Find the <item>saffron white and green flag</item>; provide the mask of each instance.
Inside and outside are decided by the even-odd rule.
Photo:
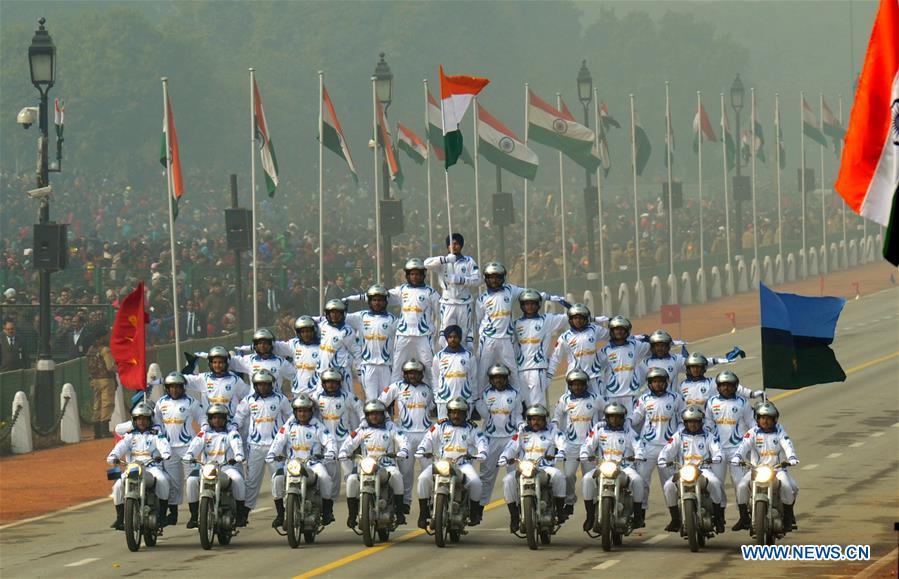
[[[530,149],[507,127],[487,111],[482,105],[478,104],[478,120],[479,154],[493,164],[528,180],[533,180],[536,174],[539,163],[537,155]]]
[[[338,118],[332,101],[326,88],[322,86],[322,132],[321,139],[324,146],[336,154],[344,160],[353,178],[354,182],[358,183],[358,174],[348,148],[342,127]]]
[[[254,77],[254,103],[255,109],[254,113],[256,130],[256,141],[260,151],[262,166],[265,176],[267,191],[269,196],[273,197],[279,182],[278,175],[278,163],[265,116],[261,96],[256,82]]]

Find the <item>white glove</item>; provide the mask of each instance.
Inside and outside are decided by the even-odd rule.
[[[452,253],[448,253],[444,258],[444,262],[447,263],[455,263],[457,259],[456,255]]]

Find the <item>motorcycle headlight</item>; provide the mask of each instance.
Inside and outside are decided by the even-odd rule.
[[[449,476],[451,470],[451,466],[449,461],[445,460],[440,460],[434,463],[434,469],[439,475],[444,476]]]
[[[216,465],[212,464],[205,464],[202,469],[202,474],[203,478],[208,480],[212,480],[216,478],[218,473]]]
[[[688,483],[695,483],[699,476],[699,469],[694,465],[685,465],[680,469],[679,474],[682,481]]]
[[[303,463],[298,459],[294,458],[287,462],[286,466],[288,473],[292,476],[300,476],[302,472],[303,467]]]
[[[134,476],[139,477],[142,473],[142,467],[140,463],[136,462],[132,462],[128,464],[126,472],[127,472],[129,476]]]
[[[617,474],[618,468],[618,464],[614,462],[610,461],[605,461],[600,464],[599,470],[601,474],[606,478],[613,478]]]
[[[363,474],[369,475],[373,474],[377,467],[377,462],[374,458],[370,457],[364,457],[360,462],[360,468]]]
[[[762,465],[764,466],[759,466],[756,470],[755,478],[756,482],[761,483],[769,483],[772,479],[774,475],[774,471],[771,467]]]
[[[526,461],[520,461],[518,467],[518,471],[521,475],[529,478],[534,476],[536,469],[536,464],[532,461]]]

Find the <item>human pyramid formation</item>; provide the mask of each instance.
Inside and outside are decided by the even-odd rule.
[[[404,268],[407,282],[393,289],[374,284],[366,293],[328,301],[321,317],[301,316],[295,322],[296,338],[278,342],[268,329],[258,329],[251,346],[223,347],[196,354],[208,360],[209,371],[196,375],[196,362],[163,380],[166,393],[154,406],[140,398],[132,412],[132,420],[116,428],[123,437],[108,456],[109,464],[144,461],[155,479],[163,524],[176,524],[182,500],[186,463],[217,463],[232,481],[238,526],[247,526],[249,512],[255,508],[266,469],[270,472],[276,514],[272,527],[283,527],[285,476],[282,467],[291,457],[304,459],[316,476],[322,498],[322,524],[334,522],[333,505],[345,479],[349,527],[355,529],[359,512],[359,480],[351,459],[357,452],[379,460],[388,473],[398,525],[410,511],[415,462],[421,465],[417,483],[420,528],[429,528],[433,459],[455,459],[469,496],[469,525],[478,525],[501,467],[506,469],[502,485],[513,534],[521,527],[515,460],[533,460],[549,476],[558,525],[574,512],[578,467],[583,471],[584,531],[590,530],[596,514],[596,461],[616,460],[627,475],[634,501],[634,529],[644,526],[653,469],[656,470],[672,518],[665,530],[678,531],[681,524],[672,464],[697,464],[708,483],[716,530],[723,533],[726,501],[723,485],[728,469],[734,486],[741,518],[732,530],[749,529],[749,474],[742,461],[764,464],[798,463],[790,438],[778,423],[778,410],[765,400],[754,409],[748,400],[764,393],[747,389],[733,372],[724,371],[714,379],[704,375],[710,365],[725,364],[745,355],[737,346],[722,358],[687,353],[683,343],[674,341],[664,329],[647,336],[631,336],[631,322],[622,316],[594,318],[586,305],[569,303],[564,298],[506,283],[506,270],[500,262],[486,264],[482,275],[487,290],[475,296],[482,272],[471,257],[462,254],[464,239],[458,232],[446,238],[449,254],[407,261]],[[778,470],[786,530],[794,528],[793,505],[799,487],[786,469]],[[199,474],[187,475],[188,528],[197,528]],[[567,388],[550,412],[546,390],[563,361]],[[115,529],[123,529],[122,479],[114,485]],[[546,299],[567,307],[566,314],[540,313]],[[443,295],[424,283],[427,269],[437,273]],[[369,309],[347,315],[347,301],[368,301]],[[354,378],[359,378],[364,402],[354,393]],[[670,351],[673,345],[684,346],[683,354]],[[399,306],[399,315],[387,311],[390,305]],[[249,375],[253,391],[239,374]],[[512,315],[517,301],[522,315]]]

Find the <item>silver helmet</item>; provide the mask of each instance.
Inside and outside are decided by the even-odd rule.
[[[696,405],[690,405],[683,411],[682,416],[683,421],[694,420],[704,420],[705,414],[702,408]]]
[[[389,295],[387,288],[385,286],[378,284],[374,284],[367,289],[366,294],[367,299],[370,300],[374,297],[383,297],[384,299],[388,299]]]
[[[579,381],[586,383],[589,381],[589,377],[586,372],[578,368],[576,368],[566,373],[566,383],[571,384],[572,382]]]
[[[649,340],[650,344],[662,343],[666,343],[670,345],[672,342],[672,338],[668,332],[664,330],[660,329],[655,331],[650,335]]]
[[[298,332],[303,329],[310,328],[317,330],[317,325],[315,321],[311,316],[304,315],[297,318],[294,324],[294,329]]]
[[[226,359],[227,363],[230,359],[230,353],[225,347],[221,346],[213,346],[209,351],[207,355],[207,360],[211,361],[214,357],[222,357]]]
[[[343,381],[343,374],[339,371],[333,368],[329,368],[321,372],[320,377],[321,382],[336,381],[342,383]]]
[[[500,364],[495,364],[488,369],[487,374],[488,378],[499,376],[503,376],[507,378],[510,376],[510,372],[508,368],[504,365]]]
[[[469,404],[464,398],[460,397],[454,397],[447,405],[447,410],[459,411],[468,412],[469,408]]]
[[[667,383],[670,379],[670,375],[669,377],[668,371],[663,368],[655,367],[649,369],[646,376],[647,383],[651,382],[653,378],[664,378]]]
[[[327,301],[324,307],[324,312],[337,311],[346,312],[347,308],[346,304],[342,300],[338,299],[332,299]]]
[[[537,302],[538,306],[542,305],[543,300],[542,296],[538,291],[531,289],[525,289],[519,296],[519,304],[524,304],[525,302],[532,301]]]
[[[690,354],[685,361],[684,366],[699,366],[708,367],[708,360],[703,354],[694,352]]]
[[[716,384],[720,386],[723,383],[731,383],[735,385],[735,386],[739,384],[739,379],[737,375],[733,372],[729,370],[718,373],[716,380]]]
[[[779,412],[773,403],[766,401],[757,406],[755,410],[755,417],[757,418],[761,416],[772,416],[776,421],[779,417]]]
[[[164,380],[164,387],[167,387],[171,385],[179,385],[185,388],[186,384],[186,380],[181,372],[174,371],[169,373]]]
[[[586,305],[580,303],[576,303],[569,307],[567,311],[567,315],[569,319],[577,315],[581,315],[587,318],[589,322],[591,317],[591,313],[589,309]]]
[[[227,417],[230,413],[228,406],[223,404],[212,404],[206,411],[207,416],[211,416],[219,414]]]
[[[535,404],[528,407],[525,413],[525,417],[540,416],[545,418],[549,415],[546,407],[540,404]]]
[[[625,328],[629,332],[631,331],[632,327],[630,320],[625,317],[620,315],[617,315],[610,319],[608,326],[610,329],[618,327]]]
[[[254,344],[259,341],[266,340],[274,344],[274,337],[273,333],[269,330],[265,328],[257,329],[253,336],[252,340]]]
[[[154,412],[152,406],[145,402],[140,402],[132,409],[131,414],[132,418],[136,418],[140,416],[144,416],[150,418]]]
[[[262,368],[255,371],[252,375],[251,381],[254,385],[258,383],[268,383],[273,385],[275,381],[274,377],[270,371],[266,369]]]
[[[414,270],[426,271],[424,263],[421,259],[417,258],[410,258],[405,262],[404,267],[404,271],[407,272]]]
[[[498,275],[504,277],[507,275],[507,271],[505,267],[502,263],[498,262],[490,262],[484,267],[483,274],[484,276],[493,275]]]
[[[604,415],[617,415],[626,416],[627,410],[625,406],[617,402],[611,402],[604,407]]]
[[[424,373],[424,365],[418,360],[413,358],[409,360],[403,364],[402,369],[403,373],[408,372],[415,372]]]
[[[386,407],[382,401],[378,400],[371,400],[366,402],[364,406],[364,414],[367,414],[377,412],[386,413]]]
[[[312,410],[315,406],[314,401],[305,394],[297,397],[292,403],[292,407],[294,410],[301,409],[307,409]]]

